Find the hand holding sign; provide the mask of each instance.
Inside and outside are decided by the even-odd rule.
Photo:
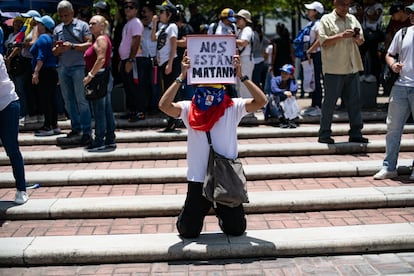
[[[236,51],[236,40],[234,35],[213,35],[189,35],[187,38],[187,46],[188,56],[191,63],[191,67],[187,74],[188,84],[207,84],[211,83],[234,84],[236,75],[236,69],[234,66],[234,58]]]

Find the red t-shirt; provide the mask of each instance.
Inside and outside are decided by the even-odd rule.
[[[96,52],[94,50],[94,46],[96,42],[95,42],[85,51],[84,56],[86,71],[88,72],[92,69],[95,62],[96,62],[97,58]],[[112,49],[112,44],[110,38],[106,35],[104,35],[104,36],[108,43],[108,46],[106,52],[105,58],[105,62],[102,68],[104,68],[108,66],[110,62],[110,60]]]

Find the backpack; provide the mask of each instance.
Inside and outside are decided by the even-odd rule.
[[[310,48],[310,40],[309,36],[311,29],[315,23],[317,21],[314,21],[306,26],[301,30],[299,32],[295,38],[294,37],[293,43],[294,53],[295,57],[302,59],[305,58],[306,54],[305,55],[306,51]]]
[[[212,34],[216,34],[216,31],[218,26],[218,22],[215,22],[212,29]],[[230,24],[233,34],[236,34],[236,30],[237,31],[232,23],[231,26]]]

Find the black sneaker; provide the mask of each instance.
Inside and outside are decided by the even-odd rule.
[[[168,119],[168,123],[166,128],[162,131],[165,132],[173,132],[177,126],[178,120],[173,118],[169,118],[171,119]]]
[[[93,140],[90,134],[83,134],[80,141],[80,144],[86,146],[86,145],[90,145],[93,141]]]
[[[319,137],[318,140],[319,143],[332,144],[336,143],[335,142],[333,138],[329,137]]]
[[[54,133],[52,129],[44,126],[43,127],[35,131],[35,136],[41,137],[45,136],[49,136],[54,135]]]
[[[105,148],[108,149],[116,149],[117,146],[116,143],[111,143],[109,144],[105,144]]]
[[[350,137],[349,140],[349,142],[363,143],[367,143],[369,142],[368,138],[362,137]]]
[[[69,133],[68,133],[66,137],[69,138],[74,138],[80,136],[80,132],[75,130],[73,130]]]
[[[97,145],[93,143],[89,145],[90,146],[85,147],[85,151],[86,150],[89,152],[98,152],[106,149],[106,146],[104,145]]]
[[[289,128],[297,128],[297,125],[295,121],[293,120],[289,120],[288,124],[289,126]]]
[[[139,112],[135,114],[133,114],[129,119],[128,117],[128,122],[136,122],[142,120],[146,119],[145,118],[145,116],[143,112]]]

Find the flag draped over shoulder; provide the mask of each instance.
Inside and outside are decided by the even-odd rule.
[[[18,43],[22,43],[27,35],[30,33],[31,29],[31,21],[34,19],[30,18],[27,18],[24,23],[24,24],[17,35],[16,38],[15,42]]]

